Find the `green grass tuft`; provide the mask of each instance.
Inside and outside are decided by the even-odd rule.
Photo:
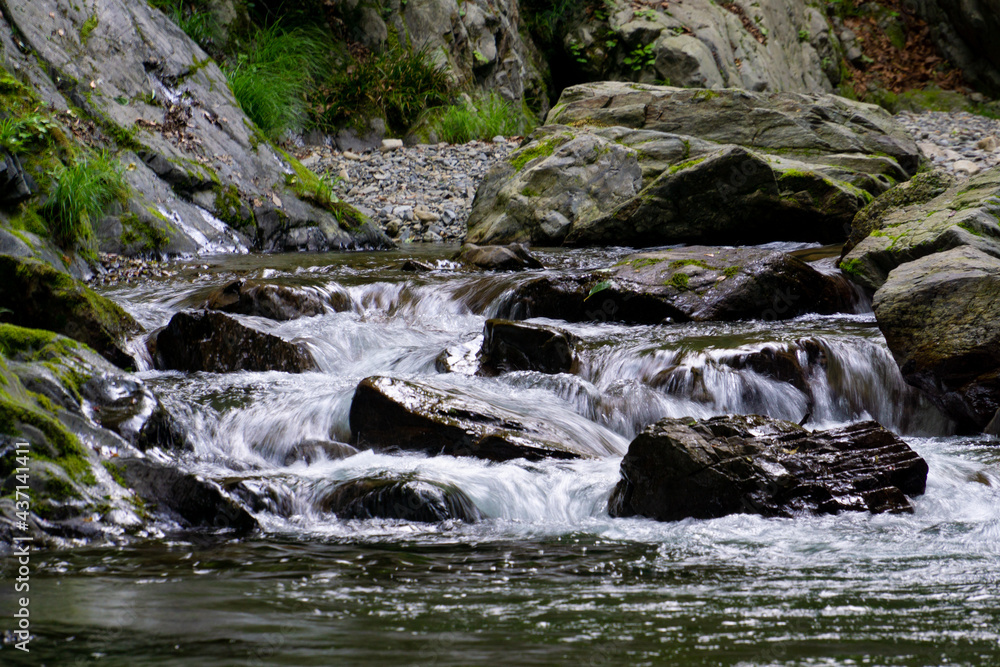
[[[318,126],[328,129],[334,129],[349,125],[361,129],[370,118],[383,117],[392,133],[402,134],[415,123],[421,113],[431,107],[444,103],[448,87],[447,75],[441,67],[432,63],[427,50],[412,51],[397,44],[379,53],[372,53],[337,70],[323,86],[316,121]]]
[[[122,166],[105,153],[97,153],[69,166],[59,165],[51,174],[54,184],[50,194],[50,198],[42,208],[41,213],[47,220],[52,237],[64,248],[71,249],[78,247],[88,248],[93,241],[92,224],[107,212],[112,203],[123,201],[129,193]]]
[[[241,108],[269,138],[276,139],[285,131],[302,129],[307,117],[307,94],[312,90],[314,80],[328,68],[328,44],[320,32],[300,28],[285,30],[279,23],[256,32],[249,41],[241,45],[237,55],[224,69],[231,88]]]
[[[469,102],[447,107],[434,114],[429,124],[440,140],[453,144],[466,143],[473,140],[489,140],[496,136],[524,135],[534,129],[536,122],[495,93],[492,92],[479,96]]]

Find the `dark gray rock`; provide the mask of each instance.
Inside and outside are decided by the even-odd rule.
[[[994,419],[1000,404],[1000,327],[996,315],[1000,294],[1000,260],[970,246],[961,246],[904,264],[893,270],[875,295],[873,306],[879,326],[904,377],[910,383],[924,391],[964,432],[981,432]]]
[[[409,521],[431,523],[454,520],[472,523],[482,519],[480,512],[464,492],[455,486],[415,479],[399,479],[376,477],[349,481],[339,484],[319,502],[322,511],[329,512],[342,519],[395,519]]]
[[[570,373],[577,365],[573,347],[578,337],[560,329],[534,324],[497,319],[490,319],[485,322],[483,343],[480,353],[481,366],[490,372],[531,370],[546,373]]]
[[[282,285],[266,284],[243,280],[236,280],[212,293],[202,307],[211,310],[244,315],[258,316],[281,321],[324,314],[327,310],[328,302],[318,290],[307,288],[294,288]]]
[[[427,383],[378,376],[365,379],[358,385],[350,408],[350,423],[353,441],[359,448],[383,451],[418,451],[433,455],[469,456],[497,461],[521,458],[536,460],[546,458],[571,459],[615,453],[600,442],[581,442],[558,426],[539,419],[533,419],[470,395],[458,395],[455,391]]]
[[[252,328],[223,313],[208,311],[184,311],[173,316],[167,326],[151,340],[151,353],[155,366],[160,369],[227,373],[241,370],[262,371],[305,372],[316,368],[315,362],[305,346],[287,341],[276,336]]]
[[[453,258],[456,261],[469,266],[480,269],[499,271],[517,271],[521,270],[543,268],[542,264],[530,253],[525,245],[514,243],[504,246],[497,246],[493,245],[483,246],[467,243],[462,246]]]
[[[618,321],[638,323],[657,323],[665,321],[706,321],[752,319],[789,319],[808,312],[825,313],[854,312],[856,297],[850,285],[841,277],[822,274],[800,260],[784,253],[750,248],[691,247],[634,254],[601,271],[567,276],[545,276],[519,284],[498,311],[498,316],[510,319],[546,317],[575,321]]]
[[[0,156],[0,207],[13,207],[31,197],[37,190],[37,186],[30,174],[24,171],[17,157],[9,153],[3,152]]]
[[[699,421],[688,419],[664,419],[646,429],[632,441],[621,465],[622,477],[609,500],[609,512],[615,517],[644,516],[664,521],[692,518],[714,518],[736,513],[754,513],[766,516],[789,516],[796,512],[835,513],[840,511],[909,512],[913,510],[906,496],[924,493],[928,465],[899,438],[872,421],[826,431],[809,432],[791,423],[758,416],[734,416]]]
[[[321,440],[304,440],[291,447],[287,452],[282,463],[287,466],[299,461],[304,462],[308,465],[321,460],[337,460],[350,457],[359,452],[356,448],[345,443]]]
[[[122,458],[111,463],[126,483],[146,504],[148,509],[154,513],[165,515],[188,527],[230,530],[237,534],[246,534],[259,528],[257,522],[247,510],[227,495],[214,483],[166,465],[143,458]]]

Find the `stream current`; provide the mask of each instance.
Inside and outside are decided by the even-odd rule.
[[[264,530],[244,539],[178,532],[165,525],[123,547],[94,547],[39,554],[34,562],[31,664],[182,665],[467,665],[471,664],[894,665],[1000,665],[1000,443],[985,437],[953,437],[950,424],[903,381],[870,312],[768,321],[641,326],[533,320],[567,329],[581,338],[579,370],[573,374],[509,373],[490,378],[435,370],[444,349],[461,365],[478,349],[485,319],[506,311],[513,286],[538,274],[470,273],[447,260],[455,248],[435,246],[380,253],[218,256],[179,264],[173,277],[104,289],[151,331],[232,279],[247,278],[347,294],[350,309],[284,322],[241,316],[255,326],[308,346],[321,370],[302,374],[240,372],[229,374],[162,372],[145,367],[140,375],[190,430],[195,451],[178,455],[181,466],[226,485],[238,479],[271,501],[255,515]],[[605,507],[629,442],[640,429],[662,417],[705,416],[755,412],[823,428],[873,418],[900,435],[930,464],[927,493],[913,500],[913,515],[844,514],[773,519],[747,515],[672,523],[610,518]],[[492,463],[473,459],[363,453],[341,460],[284,463],[289,450],[304,439],[350,441],[349,408],[356,384],[372,374],[412,378],[553,423],[604,455],[591,460]],[[320,499],[338,482],[378,475],[406,476],[461,488],[485,518],[477,523],[422,524],[391,520],[341,520],[320,510]],[[548,272],[607,266],[629,249],[537,251]],[[806,370],[799,384],[773,378],[738,361],[766,348],[796,357]],[[419,258],[437,270],[415,274],[398,270],[403,258]]]

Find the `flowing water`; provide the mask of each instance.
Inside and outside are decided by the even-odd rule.
[[[244,540],[159,529],[123,548],[90,548],[46,553],[32,582],[33,664],[186,665],[522,664],[859,665],[1000,665],[1000,442],[951,436],[950,425],[903,382],[870,312],[790,321],[638,326],[554,322],[581,337],[579,372],[557,376],[522,371],[488,379],[460,371],[478,348],[485,319],[508,308],[511,287],[535,274],[468,273],[447,261],[448,247],[386,253],[219,257],[181,265],[175,277],[107,291],[150,329],[164,325],[175,311],[199,305],[211,290],[239,276],[347,294],[350,310],[280,323],[250,317],[254,325],[308,345],[322,370],[309,373],[182,374],[145,369],[141,374],[191,430],[196,450],[181,457],[182,466],[225,484],[238,481],[268,500],[256,515],[264,531]],[[704,417],[728,413],[762,413],[823,428],[872,417],[903,436],[930,464],[927,494],[914,499],[914,515],[855,514],[774,519],[743,515],[672,523],[609,518],[605,506],[630,438],[663,415]],[[541,418],[605,455],[593,460],[491,463],[470,459],[362,453],[346,459],[284,464],[289,449],[304,439],[350,440],[349,406],[358,381],[375,374],[426,380],[453,392]],[[320,511],[320,500],[338,481],[387,474],[448,484],[463,490],[485,518],[477,523],[420,524],[386,520],[342,521]],[[613,250],[539,252],[545,265],[565,270],[606,265],[628,251]],[[805,370],[795,382],[779,381],[751,362],[762,354],[794,359]],[[397,268],[402,257],[417,257],[438,267],[432,273],[406,274]],[[458,372],[439,374],[434,361],[446,349]]]

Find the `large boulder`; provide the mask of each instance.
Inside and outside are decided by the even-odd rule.
[[[120,368],[135,368],[135,363],[125,344],[125,337],[140,331],[140,326],[120,306],[90,289],[81,282],[43,262],[29,258],[0,255],[0,320],[23,327],[49,330],[77,340],[91,347]]]
[[[0,58],[6,71],[20,71],[55,111],[85,116],[78,120],[119,149],[127,168],[125,175],[132,190],[126,211],[94,223],[102,249],[114,252],[142,250],[131,242],[137,231],[153,230],[150,236],[163,242],[159,250],[178,253],[230,251],[249,245],[266,250],[390,247],[387,237],[350,206],[315,196],[315,178],[288,154],[272,146],[241,110],[221,69],[175,23],[149,3],[123,0],[97,0],[85,6],[70,0],[40,0],[10,4],[0,21]]]
[[[469,243],[528,242],[543,245],[601,245],[613,243],[643,246],[677,243],[755,243],[782,240],[843,242],[856,213],[877,195],[916,172],[920,159],[919,149],[903,128],[881,108],[830,96],[752,93],[739,90],[700,91],[614,82],[568,87],[542,126],[505,162],[490,170],[479,189],[468,222]]]
[[[317,367],[312,356],[303,344],[290,342],[272,334],[252,328],[225,314],[211,311],[183,311],[174,315],[166,327],[150,340],[150,351],[156,368],[165,370],[198,371],[224,373],[242,370],[253,371],[277,371],[297,373],[313,370]]]
[[[877,513],[913,511],[907,496],[924,493],[928,468],[926,462],[899,438],[872,421],[826,431],[810,432],[791,423],[757,416],[706,419],[664,419],[647,428],[633,440],[621,465],[622,479],[612,493],[608,510],[615,517],[644,516],[667,522],[687,518],[714,518],[736,513],[753,513],[768,516],[789,516],[796,512],[832,513],[849,510]]]
[[[999,425],[1000,391],[1000,322],[997,317],[997,305],[1000,300],[1000,260],[968,244],[926,256],[895,268],[875,295],[874,308],[877,320],[891,351],[907,381],[921,389],[965,431],[980,432],[993,421],[993,431]]]
[[[475,522],[482,518],[480,512],[466,494],[454,486],[418,479],[375,477],[341,482],[320,500],[320,510],[333,513],[340,519],[392,519],[430,523],[452,520]]]
[[[593,436],[587,440],[580,440],[581,434],[572,432],[539,416],[528,417],[490,401],[427,382],[377,376],[364,379],[358,386],[350,408],[350,425],[355,445],[361,448],[385,451],[418,451],[433,455],[469,456],[497,461],[521,458],[535,460],[546,458],[569,459],[615,454],[617,449],[610,442]]]
[[[575,321],[619,321],[639,323],[659,323],[665,321],[705,321],[753,319],[789,319],[808,312],[824,313],[854,312],[855,292],[841,276],[822,274],[803,261],[784,253],[752,248],[692,247],[633,254],[604,270],[568,276],[544,276],[519,284],[499,308],[499,316],[511,319],[546,317]]]
[[[890,272],[902,264],[936,253],[962,246],[969,246],[994,257],[1000,257],[1000,167],[995,167],[949,188],[939,195],[924,203],[888,209],[870,222],[873,231],[840,260],[840,267],[852,280],[872,292],[882,286]]]

